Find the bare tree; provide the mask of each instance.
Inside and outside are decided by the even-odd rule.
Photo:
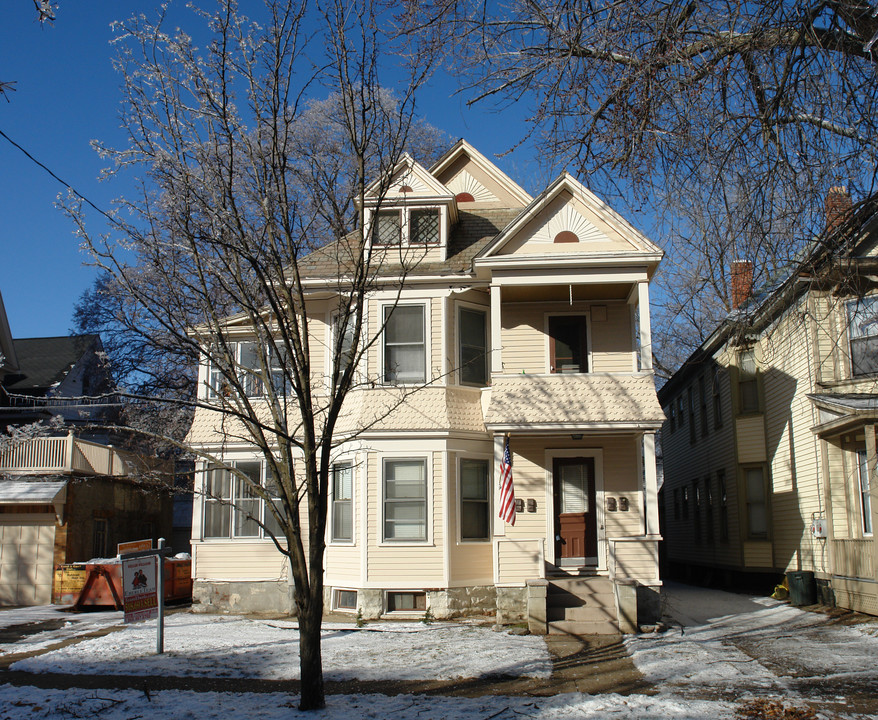
[[[722,0],[622,0],[616,2],[512,0],[494,3],[435,1],[406,4],[399,18],[402,29],[418,39],[421,48],[451,49],[450,66],[460,74],[470,103],[493,101],[501,109],[512,104],[528,107],[531,137],[541,145],[542,156],[555,165],[572,165],[598,192],[625,196],[633,206],[658,205],[657,236],[670,251],[666,316],[713,317],[725,306],[727,261],[743,256],[755,262],[757,281],[762,281],[800,252],[810,237],[822,231],[822,198],[831,185],[848,185],[859,198],[871,194],[878,165],[878,79],[873,55],[878,46],[878,5],[867,0],[764,1]],[[677,292],[693,301],[678,309]]]
[[[378,84],[383,39],[372,2],[332,0],[320,4],[268,0],[256,19],[245,18],[232,0],[222,0],[213,11],[195,10],[211,35],[201,51],[187,33],[165,31],[163,13],[154,21],[141,15],[119,25],[124,98],[123,121],[130,134],[127,148],[102,148],[121,171],[133,171],[141,180],[140,196],[124,198],[109,233],[100,237],[89,231],[78,199],[67,204],[86,246],[113,286],[112,321],[126,328],[149,327],[140,339],[157,352],[165,342],[184,358],[198,357],[210,367],[210,393],[206,399],[164,397],[160,400],[218,415],[231,440],[245,441],[262,455],[277,487],[263,487],[229,464],[224,466],[264,503],[280,531],[272,535],[278,550],[289,559],[300,631],[301,709],[315,709],[325,705],[320,642],[328,488],[333,451],[344,440],[335,433],[344,401],[357,383],[356,362],[374,344],[362,315],[381,257],[366,253],[363,234],[367,180],[389,177],[412,136],[430,134],[423,128],[413,133],[414,90],[424,78],[425,66],[412,67],[392,96]],[[326,383],[311,370],[307,267],[316,248],[336,262],[339,329],[331,344],[335,371]],[[318,133],[313,114],[319,95],[330,97],[333,124]],[[235,329],[245,332],[254,356],[244,363],[236,351]],[[222,468],[223,457],[193,447],[196,455]],[[353,231],[339,238],[342,226]]]

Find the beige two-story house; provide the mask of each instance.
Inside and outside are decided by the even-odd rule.
[[[743,290],[742,302],[662,388],[659,395],[667,417],[662,433],[664,470],[663,525],[669,572],[674,576],[729,585],[756,584],[768,593],[785,573],[796,572],[795,582],[814,584],[814,592],[803,596],[878,615],[878,548],[873,531],[878,521],[875,430],[878,419],[878,221],[875,198],[854,209],[841,188],[833,190],[827,200],[829,228],[800,263],[783,277],[747,298],[753,267],[742,261],[732,268],[732,290]]]
[[[365,313],[370,337],[377,337],[357,370],[365,380],[347,399],[339,434],[352,437],[337,452],[331,490],[325,580],[329,607],[370,617],[429,613],[438,618],[467,613],[495,613],[503,622],[530,616],[546,624],[585,621],[616,623],[617,587],[636,589],[640,621],[658,614],[658,517],[654,436],[664,418],[654,388],[650,341],[649,284],[663,253],[569,174],[562,174],[536,198],[526,192],[469,144],[460,140],[428,170],[406,156],[382,191],[366,202],[366,222],[376,224],[366,251],[381,259]],[[226,483],[222,503],[215,496],[214,469],[203,463],[197,473],[192,545],[195,597],[208,607],[223,609],[289,609],[285,561],[257,523],[234,522],[236,503],[258,514],[258,502]],[[333,315],[344,287],[338,242],[314,252],[302,262],[312,337],[312,372],[330,374]],[[226,437],[215,413],[203,407],[196,414],[189,441],[265,483],[265,471],[258,454]],[[501,461],[508,440],[516,504],[514,525],[498,517]],[[592,600],[569,598],[587,590],[611,598],[596,609]],[[211,399],[210,367],[200,369],[203,400]],[[229,328],[240,336],[241,363],[249,353],[246,327]]]

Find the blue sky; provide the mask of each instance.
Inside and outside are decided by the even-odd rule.
[[[109,209],[112,199],[125,191],[118,183],[99,181],[100,170],[106,165],[90,147],[90,141],[97,138],[119,146],[125,138],[118,119],[120,79],[112,69],[111,21],[154,7],[155,3],[101,0],[60,3],[54,25],[39,26],[31,0],[10,0],[4,4],[0,35],[0,80],[17,82],[7,101],[0,99],[0,130],[98,206]],[[0,238],[1,256],[0,288],[14,337],[66,335],[71,330],[73,305],[94,279],[95,269],[88,267],[70,222],[55,205],[56,197],[65,188],[5,139],[0,136]],[[485,107],[470,110],[460,96],[453,96],[455,82],[445,75],[437,77],[418,97],[422,116],[454,138],[465,137],[489,157],[507,150],[525,130],[514,112],[506,111],[502,118]],[[528,145],[496,162],[530,192],[538,187],[541,175]],[[99,231],[105,226],[94,213],[91,229]]]

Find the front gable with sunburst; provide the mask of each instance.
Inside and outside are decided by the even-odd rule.
[[[532,200],[531,196],[476,149],[464,140],[460,140],[437,161],[430,170],[433,176],[454,194],[457,206],[462,210],[497,207],[508,208],[524,207]]]
[[[522,213],[518,220],[507,228],[483,254],[483,258],[510,256],[568,256],[577,254],[660,253],[659,249],[623,218],[573,178],[564,173]]]

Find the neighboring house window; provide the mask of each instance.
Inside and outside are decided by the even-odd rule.
[[[712,388],[713,402],[714,424],[717,429],[722,426],[722,412],[720,386],[720,377],[719,368],[714,364],[712,371]]]
[[[481,540],[486,540],[490,539],[489,464],[487,460],[471,459],[461,459],[460,464],[460,497],[461,539],[466,541]]]
[[[698,481],[694,481],[693,484],[694,514],[694,537],[696,542],[700,543],[702,538],[701,515],[701,490]]]
[[[706,519],[706,528],[707,544],[714,544],[714,527],[713,504],[713,493],[710,476],[707,476],[704,481],[705,493]]]
[[[720,470],[717,474],[718,482],[719,499],[720,507],[720,540],[724,542],[728,541],[729,537],[728,506],[728,502],[725,475],[724,471]]]
[[[690,443],[695,443],[696,439],[695,401],[694,396],[695,389],[693,387],[689,387],[687,391],[688,418],[689,426],[689,435]]]
[[[754,350],[747,350],[739,353],[738,358],[738,385],[741,413],[759,412],[759,404],[755,355]]]
[[[587,320],[585,316],[550,316],[548,322],[550,345],[550,372],[555,373],[583,373],[588,372],[587,361]]]
[[[685,485],[682,489],[682,518],[687,521],[689,517],[689,489]]]
[[[702,432],[702,437],[707,436],[709,431],[708,424],[707,402],[707,398],[705,390],[704,376],[702,374],[698,379],[698,393],[700,409]]]
[[[384,541],[423,541],[427,539],[426,530],[427,502],[426,459],[385,459],[384,464]]]
[[[750,537],[759,538],[764,538],[768,536],[767,493],[764,470],[761,466],[744,468],[746,489],[748,533]]]
[[[384,307],[384,382],[394,384],[425,383],[426,371],[425,311],[424,305],[398,305]]]
[[[677,397],[677,415],[679,423],[681,427],[685,424],[685,418],[684,399],[682,393]]]
[[[853,375],[869,374],[878,372],[878,295],[874,295],[847,303],[847,309],[852,370]]]
[[[460,383],[482,386],[487,384],[488,375],[487,370],[487,312],[465,308],[460,308],[459,317],[459,349]]]
[[[332,470],[332,500],[331,523],[331,538],[333,542],[344,542],[349,543],[353,541],[353,467],[350,461],[333,465]]]
[[[108,554],[108,520],[104,518],[93,518],[93,545],[92,558],[106,558]]]
[[[680,488],[674,488],[673,493],[673,497],[674,509],[673,513],[674,517],[674,520],[679,520],[681,515],[680,514]]]
[[[255,490],[253,485],[259,485],[263,478],[263,467],[261,461],[239,461],[233,464],[238,472],[243,473],[244,478],[226,468],[212,467],[206,472],[203,505],[203,534],[205,538],[256,538],[269,535],[259,527],[260,518],[270,531],[283,538],[280,526]],[[280,507],[279,492],[270,473],[266,473],[265,487],[274,500],[276,507]]]
[[[671,433],[676,429],[676,417],[675,404],[673,400],[669,404],[667,410],[667,414],[669,421],[669,427]]]
[[[863,534],[869,536],[873,534],[872,513],[872,503],[871,492],[873,483],[868,469],[867,454],[865,451],[858,451],[858,457],[859,475],[860,505]]]

